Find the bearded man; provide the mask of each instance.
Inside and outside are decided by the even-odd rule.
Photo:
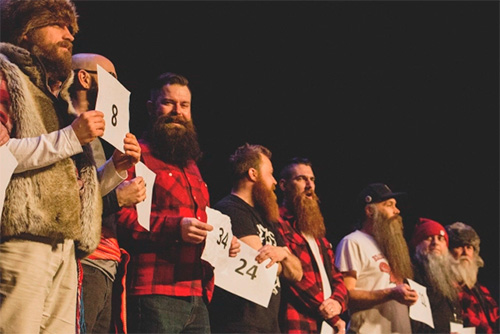
[[[469,225],[460,222],[456,222],[452,224],[445,226],[449,236],[449,249],[452,256],[452,269],[460,286],[459,291],[459,297],[462,309],[462,314],[464,326],[469,327],[475,327],[476,333],[499,333],[499,310],[497,301],[494,299],[487,287],[479,283],[477,277],[479,269],[484,266],[484,261],[479,254],[480,250],[480,238],[474,229]]]
[[[415,281],[426,287],[433,318],[434,328],[432,328],[422,322],[412,321],[412,327],[414,332],[419,333],[451,333],[450,323],[462,323],[461,310],[458,300],[457,287],[457,283],[454,277],[451,267],[448,250],[448,235],[444,227],[439,223],[433,220],[425,218],[420,218],[416,226],[411,241],[411,245],[414,252],[413,258],[415,273]]]
[[[128,332],[133,333],[178,333],[186,331],[204,333],[210,332],[210,328],[207,305],[211,298],[214,284],[212,266],[201,259],[207,233],[214,228],[207,223],[206,209],[209,205],[209,196],[207,184],[203,180],[197,165],[201,153],[191,115],[191,95],[187,79],[183,76],[169,72],[159,75],[152,88],[147,106],[153,127],[139,142],[141,149],[141,161],[156,174],[153,190],[149,232],[137,222],[137,213],[135,207],[126,207],[117,212],[120,244],[131,254],[127,279]],[[239,248],[239,243],[233,238],[229,252],[229,256],[235,256]],[[133,178],[136,171],[132,168],[128,170],[129,178]]]
[[[413,274],[409,252],[406,242],[403,236],[403,226],[396,200],[404,193],[395,193],[386,185],[382,183],[373,183],[364,188],[357,197],[361,215],[361,228],[345,236],[338,244],[336,250],[336,261],[339,271],[344,275],[344,282],[349,293],[349,300],[348,304],[350,320],[348,326],[348,331],[358,333],[410,333],[411,329],[408,306],[412,305],[417,301],[418,295],[403,280],[407,278],[413,278]]]
[[[233,235],[259,252],[256,260],[260,263],[269,259],[268,268],[278,262],[278,270],[274,288],[267,308],[216,287],[210,309],[211,330],[215,333],[280,333],[278,315],[281,295],[280,278],[292,281],[299,281],[302,277],[302,269],[299,259],[291,253],[284,243],[280,235],[276,232],[275,225],[279,218],[279,212],[276,195],[274,190],[277,183],[273,175],[273,169],[270,150],[263,146],[246,144],[239,147],[230,158],[233,183],[231,193],[215,204],[214,208],[229,216],[231,221]]]
[[[88,255],[97,247],[101,230],[102,203],[96,169],[89,142],[102,135],[105,127],[103,113],[94,110],[77,117],[69,97],[68,88],[72,81],[71,59],[73,42],[78,29],[76,9],[70,0],[2,0],[0,11],[1,34],[0,55],[0,120],[11,137],[6,145],[19,162],[7,188],[1,221],[0,268],[1,293],[0,300],[0,333],[70,333],[76,331],[77,307],[77,259]]]
[[[283,199],[280,209],[280,217],[278,229],[288,248],[300,259],[304,274],[302,280],[295,282],[284,282],[282,289],[282,299],[280,309],[280,326],[282,331],[288,333],[335,333],[345,333],[345,322],[339,316],[347,309],[347,290],[344,284],[342,275],[335,267],[333,247],[325,237],[326,231],[323,216],[320,209],[318,196],[315,191],[315,176],[312,168],[312,164],[307,158],[294,158],[282,168],[280,175],[279,186],[283,194]]]

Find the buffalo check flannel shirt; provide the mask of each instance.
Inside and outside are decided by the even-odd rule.
[[[300,259],[303,270],[303,277],[301,281],[297,282],[285,282],[286,286],[282,290],[282,313],[280,319],[280,326],[281,330],[287,333],[318,333],[323,319],[318,310],[319,306],[327,297],[337,300],[342,307],[342,311],[346,311],[347,301],[347,290],[344,284],[343,275],[337,271],[334,261],[335,257],[331,243],[325,238],[316,239],[325,265],[325,269],[329,278],[332,292],[331,296],[324,296],[322,285],[321,276],[312,252],[305,238],[294,227],[295,219],[284,207],[280,207],[280,213],[281,219],[277,225],[279,233],[281,234],[288,248]],[[339,316],[326,320],[332,326],[339,320]]]
[[[499,308],[497,303],[487,288],[477,283],[471,290],[466,286],[463,287],[459,293],[462,309],[462,317],[464,321],[464,327],[476,327],[476,333],[486,333],[490,334],[499,332]]]
[[[139,140],[141,148],[141,161],[156,174],[153,190],[150,223],[150,232],[138,224],[136,207],[123,208],[117,213],[120,245],[130,253],[131,259],[128,269],[127,283],[129,295],[150,295],[155,294],[173,296],[204,296],[210,301],[213,291],[213,269],[207,262],[200,260],[205,243],[193,244],[182,241],[180,231],[180,222],[183,217],[193,217],[203,222],[207,222],[206,208],[209,204],[209,195],[206,183],[202,179],[198,168],[194,161],[189,162],[185,168],[166,163],[152,155],[149,144],[143,139]],[[135,170],[133,166],[128,172],[129,178],[135,177]]]

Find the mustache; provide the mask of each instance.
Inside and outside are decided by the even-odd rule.
[[[183,125],[185,125],[189,123],[184,117],[176,115],[160,115],[157,120],[157,124],[162,124],[177,123]]]
[[[57,46],[63,47],[68,49],[68,50],[72,51],[73,47],[73,43],[69,41],[65,40],[63,41],[61,41],[57,43]]]

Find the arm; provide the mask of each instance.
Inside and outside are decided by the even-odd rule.
[[[256,261],[260,264],[268,259],[272,260],[266,266],[267,268],[271,267],[274,263],[278,263],[278,275],[282,274],[287,279],[293,281],[297,281],[301,279],[303,274],[300,260],[289,251],[287,247],[284,247],[268,245],[263,246],[258,235],[249,235],[239,239],[253,248],[259,251]]]
[[[75,119],[71,125],[59,130],[47,134],[43,134],[37,137],[27,138],[10,138],[6,144],[7,146],[18,162],[17,166],[14,173],[18,173],[39,168],[45,167],[63,159],[70,157],[83,151],[81,146],[89,142],[89,139],[102,134],[103,130],[104,119],[98,114],[89,114]],[[2,128],[12,129],[12,125],[8,116],[8,111],[6,104],[0,103],[0,118],[2,121]],[[102,128],[100,120],[102,118]],[[74,130],[78,127],[78,131]]]
[[[408,284],[400,284],[395,287],[369,291],[367,290],[359,290],[355,288],[357,279],[356,278],[356,271],[351,271],[347,272],[343,272],[345,285],[349,293],[349,308],[356,311],[368,309],[385,302],[392,300],[394,300],[400,303],[408,306],[412,305],[417,301],[418,295],[415,291],[410,288]]]

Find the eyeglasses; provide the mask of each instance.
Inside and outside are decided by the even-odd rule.
[[[74,69],[75,72],[77,72],[81,70],[83,70],[89,73],[93,74],[97,74],[98,72],[94,70],[80,69]],[[117,78],[117,75],[113,72],[107,72],[110,74],[114,77]]]

